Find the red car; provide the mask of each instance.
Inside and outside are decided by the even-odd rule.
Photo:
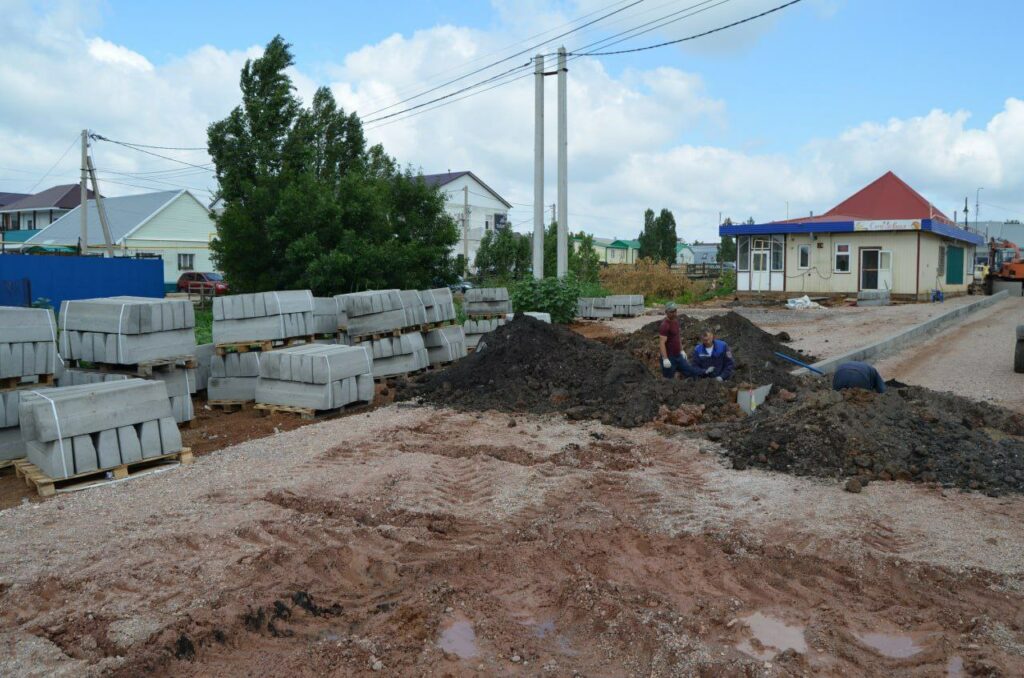
[[[229,287],[227,283],[220,274],[212,272],[185,272],[179,278],[177,284],[177,290],[180,292],[197,292],[204,291],[208,293],[212,291],[214,295],[223,295],[229,293]]]

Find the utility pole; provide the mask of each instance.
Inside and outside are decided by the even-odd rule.
[[[980,191],[985,189],[982,187],[978,187],[976,190],[976,198],[975,221],[975,229],[977,232],[979,228],[980,206]]]
[[[566,51],[563,45],[558,51],[557,95],[558,96],[557,111],[558,138],[557,143],[557,168],[558,172],[557,191],[558,216],[557,221],[557,261],[556,272],[558,278],[564,278],[568,272],[568,215],[567,192],[567,59]]]
[[[557,222],[556,209],[557,206],[555,202],[550,205],[551,209],[551,222],[553,223]]]
[[[463,226],[463,252],[466,269],[468,270],[472,263],[469,260],[469,211],[468,184],[463,188],[464,196],[464,200],[462,220]]]
[[[87,203],[87,164],[88,130],[84,128],[81,133],[81,167],[80,190],[80,237],[79,250],[82,255],[86,254],[88,246]]]
[[[104,237],[105,247],[108,258],[114,258],[114,252],[112,239],[106,212],[102,200],[93,164],[90,156],[87,156],[87,167],[89,176],[90,176],[94,194],[94,199]]]
[[[544,58],[543,54],[536,54],[535,59],[535,132],[534,201],[533,271],[534,279],[543,279],[544,253],[543,247],[544,227],[544,204],[543,199],[544,177]]]

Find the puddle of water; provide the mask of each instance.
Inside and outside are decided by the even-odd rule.
[[[438,644],[441,649],[464,659],[475,657],[479,654],[476,642],[475,632],[471,622],[459,619],[443,630]]]
[[[763,649],[756,649],[750,641],[746,639],[737,644],[736,648],[742,652],[759,659],[766,661],[772,658],[778,653],[791,649],[802,654],[807,652],[807,644],[804,638],[804,627],[788,625],[780,619],[760,612],[756,612],[740,619],[748,626],[753,636],[762,644]]]
[[[923,648],[917,645],[913,638],[909,635],[882,633],[854,633],[855,638],[885,657],[899,659],[910,657],[920,652]]]
[[[561,654],[568,656],[578,656],[579,652],[573,647],[571,642],[568,637],[561,633],[558,634],[554,618],[537,622],[532,616],[528,616],[521,619],[519,623],[530,628],[535,637],[540,638],[546,638],[553,635],[556,647]]]
[[[950,658],[946,666],[946,674],[948,678],[961,678],[964,676],[963,667],[964,662],[962,656],[955,655]]]

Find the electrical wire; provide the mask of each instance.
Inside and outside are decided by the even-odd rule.
[[[367,118],[400,105],[414,100],[482,72],[520,56],[552,42],[628,9],[644,1],[645,0],[633,0],[635,1],[601,16],[573,29],[569,30],[541,43],[533,45],[487,65],[434,87],[380,109],[364,114]],[[494,79],[484,80],[485,83]]]
[[[126,148],[174,162],[199,169],[208,169],[208,166],[203,166],[181,160],[149,151],[124,142],[113,140],[98,134],[90,134],[90,138],[99,141],[104,141],[125,147]]]
[[[711,9],[726,3],[731,0],[722,0],[709,7],[702,7],[709,4],[714,0],[704,0],[696,3],[612,35],[606,37],[572,51],[577,54],[597,46],[608,47],[647,33]],[[690,14],[683,13],[695,10]],[[685,16],[676,16],[682,13]]]
[[[801,0],[791,0],[788,2],[765,11],[725,25],[682,38],[637,48],[621,50],[600,52],[588,52],[578,56],[606,56],[645,51],[693,40],[726,30],[766,16],[801,2]]]
[[[54,164],[37,180],[27,192],[27,193],[32,194],[42,181],[46,179],[66,156],[71,149],[80,138],[77,134],[76,136]]]

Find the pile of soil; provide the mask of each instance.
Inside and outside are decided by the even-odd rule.
[[[786,346],[780,338],[763,330],[738,313],[730,312],[703,320],[684,315],[679,318],[681,343],[688,356],[699,341],[701,331],[707,327],[713,328],[718,338],[726,342],[732,350],[736,366],[732,382],[758,386],[771,383],[780,388],[795,390],[801,387],[803,380],[789,373],[798,367],[776,356],[778,352],[807,363],[815,362],[813,357]],[[661,320],[656,320],[629,334],[610,338],[605,340],[610,346],[630,352],[644,363],[654,373],[660,375],[659,331]]]
[[[514,320],[484,337],[477,351],[443,371],[429,374],[401,387],[399,399],[419,397],[428,402],[464,410],[489,410],[538,413],[563,412],[572,419],[599,419],[602,423],[625,427],[635,427],[658,417],[662,404],[672,407],[689,402],[726,402],[729,388],[717,382],[703,381],[698,383],[666,380],[651,373],[646,366],[629,353],[583,337],[568,329],[523,316],[516,316]]]
[[[770,403],[727,433],[712,430],[711,437],[720,437],[736,468],[759,467],[801,475],[856,479],[861,487],[871,480],[905,480],[940,483],[945,486],[982,491],[991,496],[1024,492],[1024,416],[1003,408],[919,387],[909,387],[881,394],[855,389],[841,392],[827,391],[806,394],[795,403]]]

